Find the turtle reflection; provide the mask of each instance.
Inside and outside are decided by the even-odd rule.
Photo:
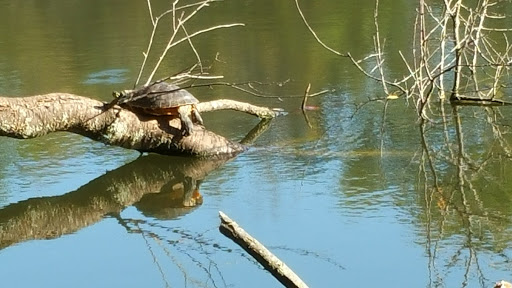
[[[146,194],[139,201],[133,205],[146,216],[162,219],[173,219],[188,213],[203,203],[203,198],[199,191],[200,182],[190,177],[184,177],[182,182],[171,181],[163,186],[159,193]]]

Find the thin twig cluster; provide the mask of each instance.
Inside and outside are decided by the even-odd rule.
[[[216,77],[200,75],[203,72],[201,59],[194,45],[192,40],[195,36],[215,30],[223,28],[228,28],[238,26],[245,26],[241,23],[234,23],[218,25],[209,27],[190,33],[186,28],[186,24],[203,9],[209,6],[214,2],[218,2],[220,0],[206,0],[200,1],[190,4],[180,4],[180,0],[173,1],[172,8],[165,11],[159,15],[155,16],[151,5],[151,1],[147,0],[147,4],[152,25],[152,30],[146,51],[143,54],[144,58],[135,83],[135,87],[139,84],[154,42],[156,32],[159,27],[160,21],[165,17],[171,17],[170,35],[167,43],[155,66],[152,69],[144,85],[145,87],[151,83],[157,71],[170,49],[186,41],[196,56],[197,62],[193,67],[173,76],[166,78],[166,80],[181,80],[195,78],[201,78],[211,79],[222,78],[222,76],[216,76]],[[200,69],[200,74],[192,73],[198,66]],[[168,27],[163,28],[168,30]]]
[[[495,105],[504,105],[509,104],[500,99],[500,89],[504,87],[503,83],[509,75],[508,71],[512,60],[510,53],[512,48],[506,33],[512,30],[498,28],[506,17],[498,12],[502,4],[500,0],[479,0],[471,4],[458,0],[445,0],[438,6],[429,5],[425,0],[419,0],[414,26],[413,44],[408,53],[398,52],[403,61],[405,68],[404,76],[397,80],[390,80],[386,74],[385,64],[384,42],[379,33],[379,1],[375,0],[374,21],[375,30],[374,41],[374,52],[361,59],[356,59],[349,53],[343,54],[327,46],[317,35],[306,20],[297,0],[295,2],[303,21],[315,38],[323,47],[339,56],[346,57],[366,76],[381,83],[388,100],[395,99],[401,96],[413,101],[420,117],[426,118],[427,114],[425,110],[434,94],[439,99],[447,98],[453,103],[468,101],[475,103]],[[367,69],[367,63],[373,63],[373,68]]]
[[[509,29],[491,28],[497,24],[496,20],[502,20],[506,17],[497,13],[499,3],[486,0],[477,1],[473,6],[468,6],[460,0],[444,0],[441,7],[433,7],[424,0],[418,0],[419,4],[414,25],[413,44],[408,58],[401,50],[399,53],[407,70],[403,78],[391,81],[387,79],[383,65],[385,60],[381,43],[378,24],[378,0],[376,1],[374,20],[376,32],[374,36],[374,53],[361,60],[356,60],[349,54],[347,55],[352,61],[356,67],[368,76],[382,83],[383,89],[390,99],[394,98],[399,95],[405,95],[408,100],[413,99],[416,109],[421,117],[427,117],[426,109],[433,95],[445,100],[447,93],[451,102],[464,101],[476,101],[482,103],[492,103],[497,97],[505,76],[508,76],[508,68],[512,60],[510,53],[512,46],[509,42],[506,33]],[[370,71],[365,70],[360,63],[370,60],[377,62],[374,68]],[[496,103],[503,103],[498,98]]]

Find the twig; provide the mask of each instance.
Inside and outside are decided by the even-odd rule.
[[[220,232],[235,242],[250,254],[278,280],[286,287],[297,287],[304,288],[308,287],[288,266],[274,255],[258,241],[242,229],[237,223],[232,220],[225,214],[221,211],[218,212],[221,219],[221,223],[219,227]]]
[[[153,17],[153,14],[150,0],[147,0],[147,4],[152,24],[153,27],[152,30],[149,42],[148,41],[148,46],[145,52],[143,52],[144,59],[139,70],[139,72],[133,88],[135,88],[138,84],[142,75],[145,65],[153,44],[153,40],[155,35],[158,24],[158,22],[162,15],[156,18]]]
[[[376,52],[377,61],[377,65],[379,72],[381,80],[381,83],[383,87],[385,94],[388,95],[389,93],[386,83],[384,73],[382,66],[384,59],[382,59],[382,52],[380,40],[380,37],[378,21],[379,1],[375,0],[374,18],[374,22],[375,28],[376,33],[374,37],[374,44]]]
[[[150,53],[152,49],[156,31],[159,26],[159,20],[168,15],[171,15],[172,19],[171,34],[165,47],[157,62],[153,68],[144,86],[146,86],[150,84],[160,65],[170,49],[175,46],[187,40],[197,59],[202,73],[201,59],[191,39],[197,35],[221,28],[226,28],[236,26],[245,26],[241,23],[219,25],[211,27],[189,34],[184,25],[189,20],[193,18],[199,11],[208,6],[213,2],[217,2],[220,0],[205,0],[190,4],[177,7],[179,0],[172,1],[172,8],[155,17],[153,11],[150,0],[147,0],[147,5],[152,26],[152,30],[146,51],[143,54],[144,58],[138,73],[137,79],[134,84],[134,89],[139,84]],[[179,16],[176,12],[181,9],[192,8],[193,10],[187,14],[183,11]],[[180,30],[182,30],[185,36],[177,41],[176,39]]]
[[[241,23],[234,23],[230,24],[219,25],[200,30],[195,32],[185,37],[180,39],[181,40],[174,41],[174,39],[172,36],[171,38],[167,45],[150,75],[147,80],[146,85],[147,85],[152,82],[151,81],[159,67],[162,61],[165,57],[170,48],[171,48],[198,35],[201,34],[218,29],[225,28],[229,28],[237,26],[245,26],[245,24]]]
[[[317,35],[316,33],[311,27],[308,23],[299,5],[298,0],[295,0],[296,6],[299,13],[304,23],[307,27],[318,43],[319,43],[325,48],[335,54],[341,56],[347,56],[331,48],[321,41],[321,40]]]
[[[310,122],[309,118],[306,112],[306,107],[307,99],[309,95],[309,92],[311,87],[311,83],[309,83],[305,91],[304,96],[301,107],[302,108],[302,112],[304,116],[306,122],[310,129],[312,128],[312,126]]]
[[[301,107],[303,112],[305,113],[306,109],[307,97],[308,99],[310,89],[311,87],[311,83],[309,83],[305,91],[304,96]]]
[[[181,87],[185,89],[190,88],[204,87],[221,86],[225,86],[236,89],[254,96],[264,98],[280,98],[278,99],[287,98],[303,98],[304,96],[303,94],[299,95],[266,95],[252,87],[252,84],[268,85],[268,83],[264,83],[253,81],[247,82],[234,83],[224,82],[218,82],[208,83],[194,84]],[[318,92],[313,93],[308,95],[308,98],[314,97],[322,95],[331,91],[332,90],[325,89]],[[252,90],[242,87],[240,87],[244,85],[249,86]]]
[[[201,73],[203,72],[202,62],[200,56],[198,52],[193,44],[189,34],[188,33],[184,25],[181,26],[181,27],[185,34],[190,46],[194,53],[197,59],[198,63]]]

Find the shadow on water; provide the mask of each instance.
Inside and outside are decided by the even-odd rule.
[[[111,171],[75,190],[60,196],[33,198],[9,205],[0,210],[0,249],[28,240],[57,238],[63,235],[76,232],[83,228],[98,222],[106,216],[118,215],[125,207],[133,205],[144,214],[155,218],[172,219],[189,213],[202,203],[202,197],[199,191],[200,182],[208,174],[225,163],[230,158],[204,159],[149,155],[141,157],[115,170]]]

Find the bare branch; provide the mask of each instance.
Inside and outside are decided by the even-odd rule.
[[[298,0],[295,0],[296,6],[299,13],[304,23],[307,27],[318,43],[319,43],[326,49],[337,55],[342,56],[347,56],[331,48],[324,43],[320,39],[315,32],[308,23],[299,5]]]
[[[171,48],[198,35],[215,30],[225,28],[229,28],[239,26],[245,26],[245,24],[241,23],[231,23],[233,24],[229,24],[219,25],[200,30],[193,33],[188,36],[174,42],[174,36],[177,34],[173,34],[168,44],[158,61],[150,75],[145,85],[147,85],[150,83],[162,61],[165,57],[170,48]]]
[[[197,64],[199,65],[201,72],[203,72],[202,62],[200,56],[198,52],[193,44],[189,34],[188,33],[184,25],[181,26],[181,27],[185,34],[189,44],[194,53],[196,57],[198,62]]]
[[[240,23],[227,24],[214,26],[190,34],[185,27],[185,24],[204,8],[210,6],[210,3],[222,1],[220,0],[206,0],[177,7],[179,0],[173,1],[171,9],[165,11],[155,18],[150,0],[147,0],[147,4],[150,18],[152,25],[152,30],[146,51],[143,54],[143,61],[139,70],[134,86],[135,87],[139,84],[149,56],[153,46],[155,35],[160,23],[160,20],[169,15],[172,17],[172,31],[166,46],[165,47],[157,62],[151,71],[144,85],[146,86],[150,84],[162,62],[171,48],[187,40],[197,59],[201,72],[203,72],[200,55],[192,42],[192,38],[198,35],[218,29],[223,28],[227,28],[237,26],[244,26],[244,24]],[[177,40],[179,31],[183,31],[185,37]],[[184,9],[188,9],[188,8],[194,9],[186,15]],[[183,10],[179,16],[177,14],[178,10]]]

